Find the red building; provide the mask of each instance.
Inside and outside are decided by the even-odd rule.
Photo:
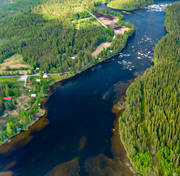
[[[12,97],[8,96],[10,97],[4,97],[3,100],[5,100],[7,102],[11,102],[12,101]]]

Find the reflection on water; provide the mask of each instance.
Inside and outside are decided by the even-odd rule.
[[[164,12],[150,12],[146,9],[142,9],[125,15],[125,19],[135,25],[136,31],[134,35],[129,41],[127,47],[116,57],[110,59],[91,68],[79,75],[60,84],[47,102],[46,107],[48,111],[46,125],[42,125],[44,121],[40,121],[27,132],[25,132],[13,139],[11,143],[0,147],[0,172],[5,172],[19,176],[110,176],[127,176],[136,175],[131,168],[123,146],[119,139],[118,126],[118,119],[115,120],[115,114],[112,113],[112,108],[117,98],[121,97],[124,93],[131,80],[133,80],[135,74],[143,71],[152,64],[153,49],[158,40],[165,34],[164,26]],[[42,128],[35,127],[37,124],[44,127]]]

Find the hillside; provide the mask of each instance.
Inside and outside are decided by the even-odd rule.
[[[154,58],[155,64],[154,66],[147,70],[143,76],[137,78],[129,87],[126,94],[126,109],[119,121],[121,137],[131,160],[135,168],[145,176],[153,175],[168,176],[176,176],[180,175],[180,130],[180,101],[179,97],[180,93],[180,49],[180,26],[178,17],[180,14],[180,1],[167,7],[166,12],[166,28],[169,33],[159,41],[155,48]]]
[[[0,21],[0,36],[1,40],[0,45],[0,64],[6,59],[17,53],[23,56],[24,61],[34,67],[39,67],[46,71],[55,71],[64,72],[71,71],[75,72],[83,69],[83,66],[97,62],[96,58],[92,57],[91,53],[103,42],[111,42],[113,38],[113,30],[110,28],[105,28],[102,26],[87,12],[86,7],[91,8],[95,11],[98,10],[94,6],[95,1],[89,1],[85,0],[81,1],[69,0],[71,1],[55,0],[48,0],[35,7],[32,8],[27,11],[23,11]],[[126,37],[118,34],[116,40],[122,41],[126,41],[128,35],[131,35],[132,31],[124,33]],[[123,46],[112,45],[111,50],[116,50],[112,54],[121,50]],[[123,24],[122,17],[121,15],[119,23]],[[68,18],[63,18],[64,14]],[[74,6],[75,11],[71,10]],[[72,57],[77,59],[71,60]],[[109,52],[108,57],[111,56]],[[127,24],[128,26],[133,27]]]
[[[126,10],[133,10],[144,7],[148,5],[153,3],[153,0],[113,0],[108,3],[108,7],[115,9]]]
[[[95,0],[90,1],[86,0],[47,0],[41,5],[35,8],[34,11],[43,14],[57,16],[62,17],[67,16],[69,17],[73,15],[74,14],[84,12],[86,8],[92,8],[94,5]]]
[[[61,0],[41,0],[37,1],[31,0],[22,0],[6,1],[2,0],[0,6],[0,12],[1,16],[0,25],[0,76],[27,74],[34,74],[33,77],[28,77],[27,86],[24,86],[24,82],[14,77],[8,78],[4,77],[0,78],[0,138],[0,143],[7,141],[7,139],[23,130],[25,130],[42,115],[40,107],[40,103],[45,96],[49,86],[55,82],[72,76],[84,70],[93,65],[106,59],[122,50],[125,46],[128,38],[133,33],[134,29],[133,25],[123,21],[123,15],[99,9],[95,7],[96,0],[91,1],[85,0],[80,1],[72,0],[67,1]],[[108,13],[109,17],[117,20],[116,26],[120,28],[122,26],[129,29],[122,34],[117,34],[114,39],[114,30],[112,26],[106,28],[91,15],[88,11],[93,13],[98,12],[102,14]],[[107,42],[112,43],[106,49],[104,48],[94,57],[92,53],[102,44]],[[50,73],[55,73],[55,75],[48,76],[48,79],[43,79],[43,72]],[[4,98],[11,96],[12,100],[7,102]]]
[[[0,21],[3,18],[10,16],[12,16],[16,14],[21,14],[19,13],[31,11],[31,9],[32,9],[36,6],[42,3],[43,2],[45,1],[43,0],[0,0]]]

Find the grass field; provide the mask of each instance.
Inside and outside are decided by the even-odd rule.
[[[154,1],[152,0],[112,0],[109,4],[108,2],[108,7],[115,9],[127,10],[131,11],[129,10],[134,10],[138,8],[140,8],[152,3]]]
[[[17,54],[16,54],[11,57],[7,59],[1,64],[0,65],[0,74],[3,74],[10,75],[14,72],[16,72],[18,74],[26,74],[31,72],[31,68],[28,64],[24,63],[23,58],[21,55]]]
[[[66,17],[70,17],[74,14],[85,12],[87,8],[91,8],[94,7],[94,3],[98,1],[96,0],[91,0],[93,1],[85,0],[48,0],[44,3],[40,5],[35,8],[34,7],[34,12],[47,15],[50,16]],[[102,2],[102,0],[98,0],[101,2]]]

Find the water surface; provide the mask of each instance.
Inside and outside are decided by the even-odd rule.
[[[164,12],[161,10],[152,10],[148,8],[135,11],[128,15],[125,15],[125,20],[130,22],[135,25],[136,32],[129,41],[125,49],[117,56],[97,65],[90,69],[82,73],[74,79],[69,79],[59,86],[50,98],[46,104],[48,111],[47,117],[50,123],[44,129],[35,132],[31,132],[31,139],[28,145],[15,147],[13,152],[0,155],[0,171],[4,171],[11,170],[15,175],[22,176],[42,176],[46,175],[75,176],[119,176],[134,175],[126,164],[125,152],[123,148],[120,151],[121,155],[116,154],[111,148],[111,138],[113,134],[112,130],[115,116],[112,112],[112,108],[116,98],[122,95],[127,87],[129,80],[133,79],[136,72],[141,72],[152,65],[153,49],[158,40],[166,33],[164,27]]]

